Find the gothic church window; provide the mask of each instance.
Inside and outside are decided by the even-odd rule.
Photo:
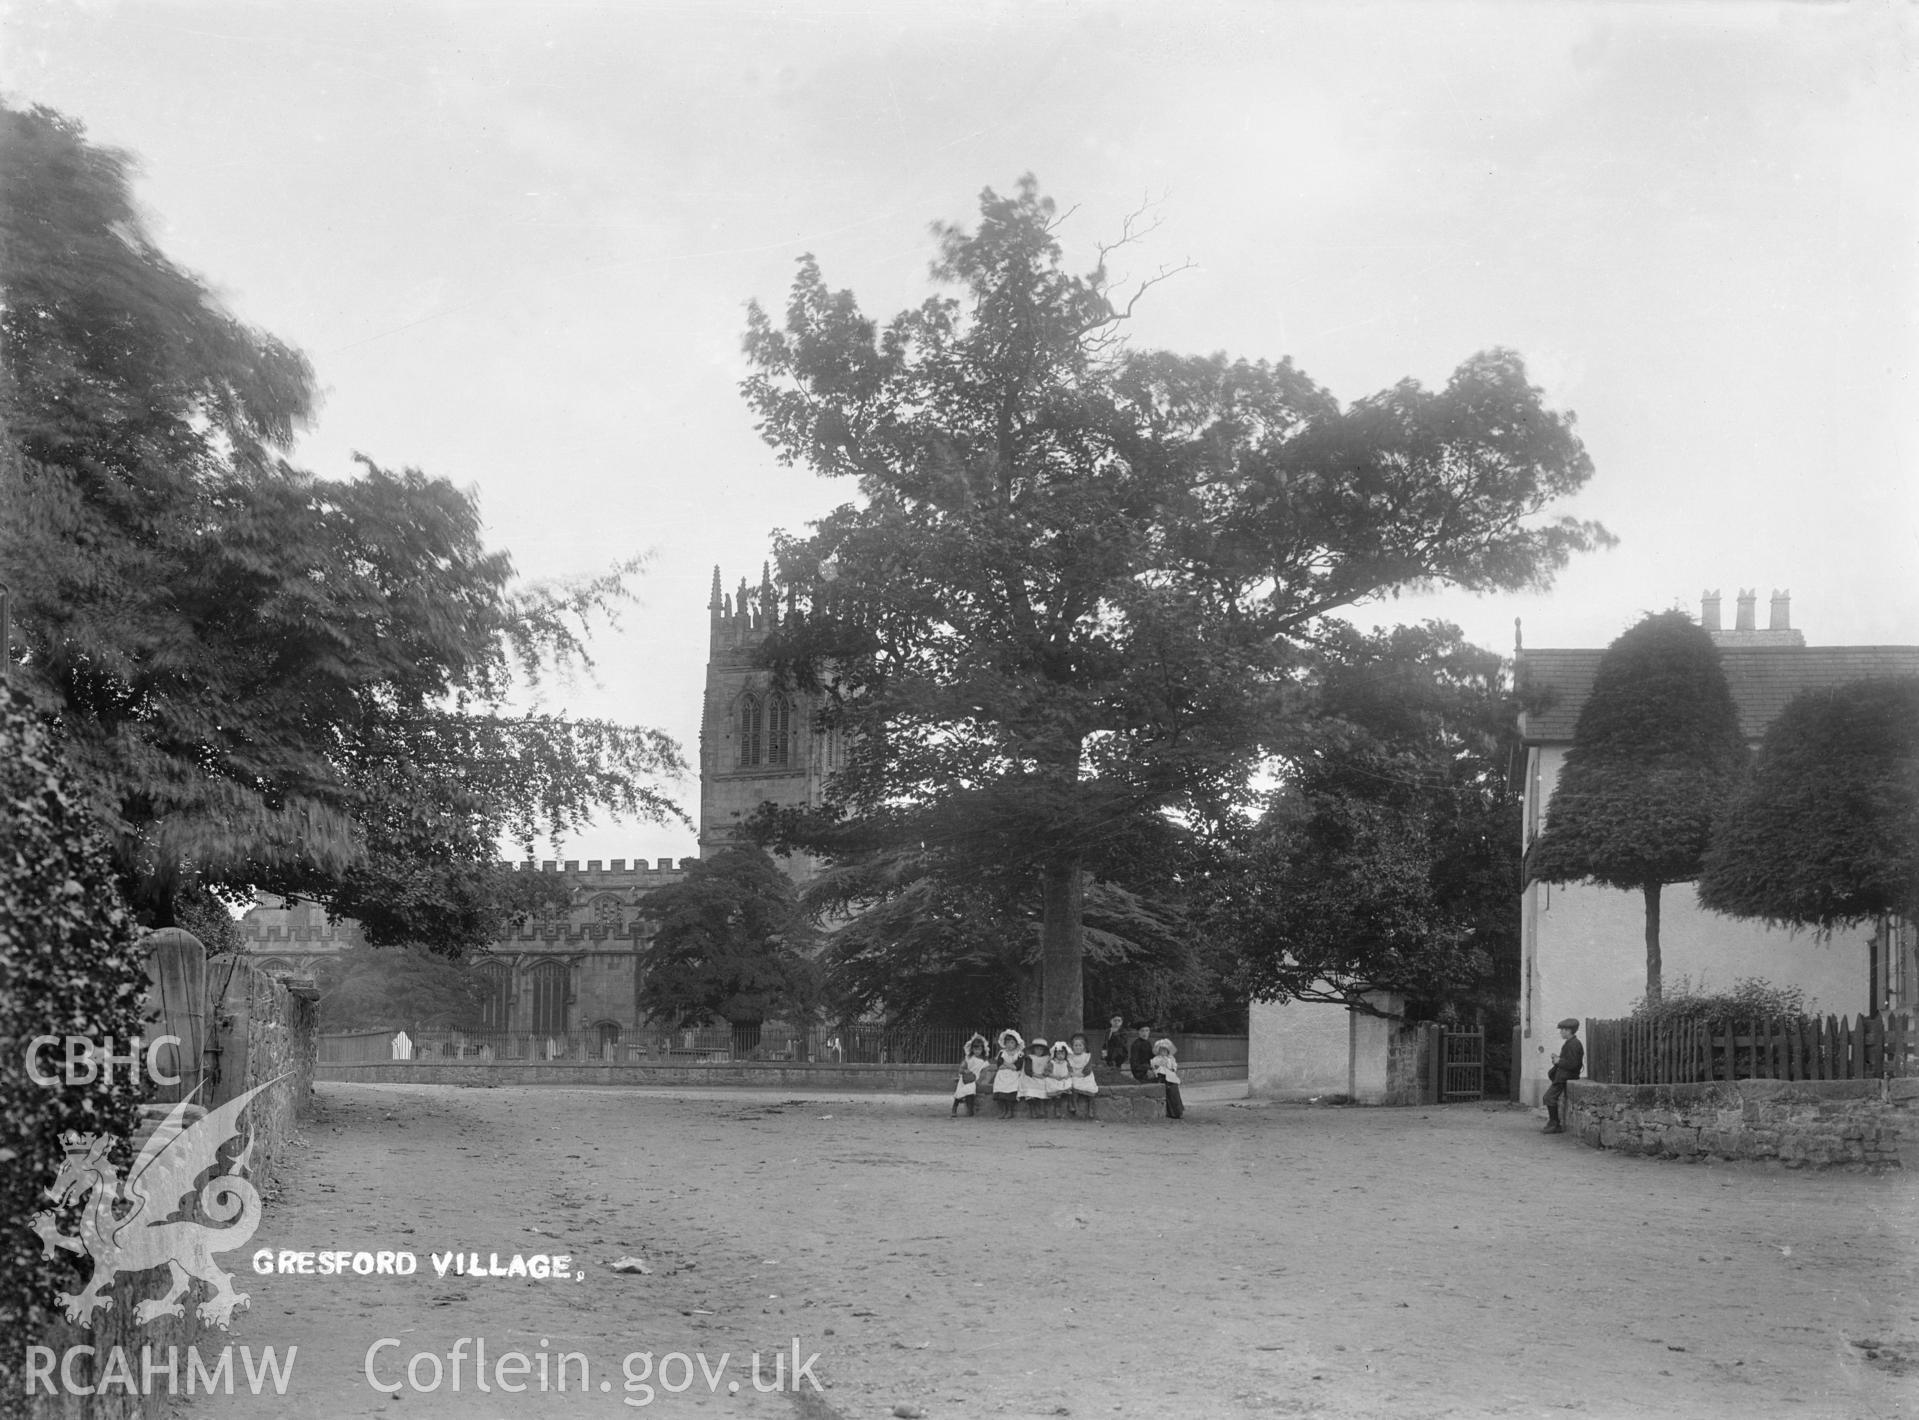
[[[747,693],[740,698],[738,713],[739,743],[739,763],[741,767],[754,767],[761,763],[762,747],[761,740],[762,718],[762,707],[757,697]]]
[[[768,736],[766,760],[769,765],[788,766],[793,758],[793,739],[791,731],[792,703],[787,697],[776,695],[770,699],[767,709]]]
[[[510,1027],[510,1011],[512,999],[512,970],[506,963],[495,960],[480,963],[476,971],[485,985],[481,1003],[481,1028],[486,1031],[507,1031]]]
[[[532,1028],[538,1034],[552,1036],[565,1035],[567,1028],[567,1003],[568,967],[562,962],[542,962],[532,969]]]

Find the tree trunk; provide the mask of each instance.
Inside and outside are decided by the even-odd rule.
[[[1048,862],[1043,869],[1042,957],[1041,966],[1042,1019],[1048,1040],[1066,1039],[1083,1029],[1083,876],[1077,858]]]
[[[1661,884],[1654,882],[1644,885],[1645,909],[1645,938],[1647,967],[1646,1004],[1651,1007],[1660,1003],[1662,990],[1661,974],[1662,970],[1660,939],[1660,906]]]
[[[1017,1029],[1027,1040],[1040,1033],[1043,1027],[1043,997],[1040,965],[1021,966],[1018,975],[1018,1016]]]

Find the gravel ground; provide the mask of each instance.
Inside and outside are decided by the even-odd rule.
[[[948,1119],[943,1099],[794,1097],[776,1092],[324,1085],[287,1182],[248,1248],[413,1251],[416,1276],[257,1275],[238,1252],[225,1257],[252,1298],[224,1341],[300,1350],[285,1393],[195,1399],[186,1414],[310,1417],[679,1414],[796,1417],[1142,1416],[1919,1416],[1919,1179],[1651,1162],[1590,1151],[1569,1136],[1541,1137],[1537,1115],[1505,1105],[1396,1110],[1261,1106],[1220,1085],[1191,1089],[1185,1121],[1148,1125]],[[435,1275],[431,1254],[568,1255],[566,1280]],[[530,1358],[525,1392],[475,1391],[471,1354],[483,1342],[492,1380],[503,1352]],[[768,1386],[780,1352],[788,1391],[754,1393],[752,1353]],[[607,1264],[631,1255],[649,1271],[620,1273]],[[792,1393],[796,1360],[818,1356]],[[462,1351],[457,1394],[446,1357]]]

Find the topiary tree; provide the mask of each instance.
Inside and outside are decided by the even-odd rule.
[[[1647,1001],[1655,1004],[1661,995],[1660,904],[1662,886],[1699,878],[1715,818],[1743,773],[1747,750],[1716,648],[1707,632],[1679,611],[1650,615],[1612,642],[1601,659],[1549,808],[1546,828],[1529,850],[1526,869],[1530,880],[1560,883],[1587,881],[1644,894]]]
[[[1791,700],[1765,734],[1752,775],[1728,806],[1705,857],[1699,889],[1701,903],[1716,911],[1779,925],[1813,926],[1825,932],[1890,915],[1919,916],[1919,676],[1858,681],[1803,693]]]
[[[17,1361],[20,1341],[37,1333],[55,1288],[76,1285],[66,1254],[47,1261],[29,1220],[48,1203],[44,1192],[63,1162],[62,1133],[130,1135],[138,1091],[124,1067],[91,1083],[37,1084],[24,1069],[27,1049],[36,1036],[111,1038],[118,1053],[142,1030],[141,1010],[147,977],[134,922],[116,890],[106,852],[78,796],[69,789],[60,760],[25,696],[0,678],[0,1042],[8,1061],[0,1076],[0,1220],[4,1226],[4,1253],[0,1255],[0,1334],[10,1338],[2,1368]],[[41,1074],[57,1069],[53,1051],[41,1055]]]

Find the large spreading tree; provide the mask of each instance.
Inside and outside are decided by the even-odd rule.
[[[777,548],[788,613],[770,642],[780,672],[827,691],[826,719],[847,731],[850,763],[833,781],[829,809],[894,841],[991,859],[1022,872],[1041,905],[1043,1024],[1050,1036],[1082,1027],[1083,893],[1087,878],[1152,836],[1170,815],[1203,823],[1242,798],[1260,756],[1287,737],[1304,652],[1333,613],[1406,588],[1442,583],[1480,590],[1543,586],[1570,555],[1607,538],[1602,528],[1548,511],[1587,482],[1592,468],[1568,416],[1547,408],[1516,355],[1498,350],[1468,359],[1439,391],[1409,381],[1345,407],[1290,364],[1130,350],[1119,337],[1134,298],[1117,293],[1106,250],[1089,273],[1067,269],[1055,207],[1028,177],[1011,194],[983,193],[977,227],[937,226],[936,294],[880,326],[805,257],[782,319],[752,307],[745,349],[755,369],[743,388],[762,434],[783,462],[856,483],[860,496]]]
[[[1641,893],[1644,900],[1647,1004],[1657,1004],[1661,995],[1660,905],[1663,886],[1699,879],[1715,821],[1745,771],[1747,749],[1726,677],[1710,635],[1680,610],[1648,616],[1616,639],[1601,657],[1548,809],[1546,826],[1527,852],[1529,878],[1552,883],[1587,882]]]
[[[312,371],[298,352],[237,320],[149,239],[130,190],[128,157],[88,142],[80,126],[49,111],[0,109],[0,581],[13,589],[15,676],[53,730],[74,783],[109,838],[118,882],[146,925],[172,925],[211,889],[237,900],[255,886],[317,898],[364,921],[374,942],[410,941],[450,953],[490,939],[538,885],[498,863],[499,839],[560,833],[599,810],[655,818],[676,813],[656,784],[682,767],[675,745],[650,730],[506,710],[511,686],[562,664],[584,664],[586,626],[619,600],[618,577],[548,590],[517,587],[508,558],[484,545],[474,499],[445,480],[366,464],[354,478],[320,479],[290,467],[281,456],[314,407]]]
[[[1765,733],[1751,776],[1729,803],[1706,854],[1698,888],[1702,905],[1723,913],[1828,932],[1889,916],[1919,919],[1919,676],[1863,680],[1802,693],[1789,702]]]

